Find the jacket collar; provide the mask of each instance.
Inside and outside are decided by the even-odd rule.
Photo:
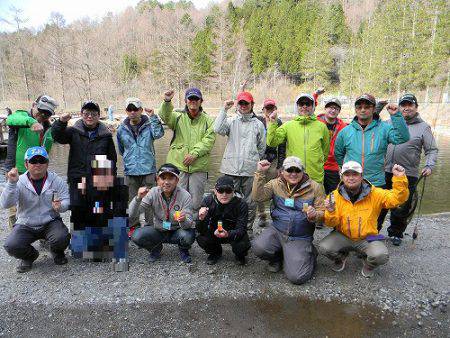
[[[139,125],[139,129],[145,125],[150,123],[147,115],[141,115],[141,121]],[[131,129],[131,125],[130,120],[128,117],[126,117],[123,122],[124,125]]]
[[[83,135],[87,135],[88,131],[81,118],[73,125],[73,129],[77,131],[79,133]],[[97,137],[101,137],[110,136],[112,135],[108,128],[101,122],[99,122],[98,127],[97,125],[98,131]]]
[[[375,113],[374,112],[373,119],[369,125],[367,125],[365,129],[362,129],[361,125],[358,122],[357,116],[354,117],[351,123],[351,124],[355,129],[359,130],[363,130],[365,131],[373,128],[379,124],[381,120],[379,114]]]
[[[317,118],[314,114],[306,116],[304,115],[298,115],[293,119],[301,124],[307,124],[309,123],[317,120]]]
[[[297,184],[292,191],[292,196],[297,196],[304,192],[305,190],[311,186],[311,180],[309,176],[305,173],[304,172],[302,180]],[[289,194],[289,192],[287,188],[287,184],[286,180],[282,177],[281,176],[277,179],[279,179],[282,185],[284,190]]]
[[[420,116],[418,112],[416,115],[416,116],[409,120],[405,119],[406,124],[409,125],[415,124],[419,123],[424,122],[422,118]]]
[[[362,189],[355,203],[363,199],[367,196],[368,196],[372,189],[372,185],[365,179],[363,179],[362,185]],[[342,181],[341,181],[338,186],[338,192],[348,201],[350,201],[350,198],[346,190]]]
[[[25,172],[25,173],[19,176],[19,182],[20,182],[29,190],[34,194],[37,195],[35,190],[29,178],[28,177],[28,171]],[[47,171],[47,177],[45,181],[44,185],[42,188],[41,195],[47,190],[48,190],[52,183],[55,179],[57,175],[53,172],[49,171]]]

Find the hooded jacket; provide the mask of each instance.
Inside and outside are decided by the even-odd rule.
[[[385,183],[384,162],[388,144],[400,144],[409,141],[409,132],[405,121],[400,112],[396,112],[391,118],[392,124],[382,121],[378,114],[374,114],[373,121],[363,129],[362,128],[355,117],[352,122],[339,133],[335,142],[334,155],[339,166],[348,161],[355,161],[361,164],[363,168],[363,177],[375,186],[383,186]]]
[[[317,116],[318,120],[324,123],[329,131],[330,135],[330,148],[327,160],[324,165],[324,169],[326,170],[335,171],[339,171],[339,167],[335,159],[334,154],[334,148],[336,139],[338,134],[343,128],[347,126],[347,122],[346,124],[342,119],[336,117],[336,121],[333,130],[329,130],[327,124],[326,117],[325,119],[325,114],[321,114]]]
[[[156,164],[154,144],[154,140],[161,138],[164,134],[164,130],[160,121],[156,115],[152,115],[150,118],[145,115],[141,115],[141,122],[136,136],[134,134],[131,127],[129,118],[127,117],[119,127],[117,131],[117,141],[119,152],[123,156],[124,170],[124,175],[131,176],[148,175],[156,172]]]
[[[405,168],[406,176],[419,177],[420,159],[423,147],[426,156],[425,167],[433,169],[437,160],[438,150],[434,136],[429,125],[421,119],[418,113],[415,117],[409,120],[405,120],[409,131],[410,137],[409,141],[398,145],[389,144],[387,150],[385,165],[385,171],[391,173],[394,164],[399,164]],[[389,119],[388,123],[393,123]]]
[[[300,158],[309,177],[318,183],[322,183],[324,178],[324,165],[328,157],[330,145],[330,138],[328,129],[322,122],[318,121],[315,115],[303,116],[305,115],[297,115],[294,119],[279,126],[274,122],[269,123],[267,131],[267,146],[275,147],[286,141],[286,156],[295,156]],[[298,113],[295,105],[294,111]]]
[[[213,119],[202,110],[196,118],[192,119],[189,115],[186,109],[182,110],[174,110],[171,102],[163,102],[160,107],[158,114],[163,121],[169,128],[173,130],[173,135],[169,151],[167,157],[167,162],[175,165],[180,170],[188,173],[203,172],[207,172],[209,168],[210,153],[213,147],[215,140],[215,135],[213,129]],[[196,161],[188,167],[183,164],[184,158],[188,153],[197,157]]]
[[[70,144],[67,176],[69,181],[82,177],[91,177],[91,161],[95,159],[95,155],[106,155],[108,159],[114,162],[114,166],[113,170],[115,176],[116,170],[117,156],[111,132],[101,121],[90,137],[89,130],[80,118],[72,127],[67,127],[67,122],[55,121],[52,127],[52,133],[55,141],[62,144]]]
[[[325,209],[325,216],[324,220],[326,225],[335,229],[345,236],[353,240],[362,240],[370,235],[378,235],[377,220],[382,208],[389,209],[397,207],[405,202],[409,196],[407,176],[393,176],[393,189],[388,190],[372,186],[366,179],[362,184],[362,190],[355,203],[351,202],[342,182],[339,184],[337,189],[332,192],[335,202],[335,209],[332,213]]]
[[[234,176],[252,177],[256,171],[257,163],[264,158],[266,147],[266,132],[263,124],[256,116],[253,112],[249,114],[240,114],[238,111],[234,117],[227,117],[227,113],[223,107],[214,123],[214,132],[223,136],[228,136],[227,144],[224,152],[220,170],[221,173]]]
[[[60,213],[65,212],[69,206],[69,196],[67,184],[54,172],[48,171],[41,193],[38,195],[35,190],[32,183],[28,177],[27,172],[19,176],[19,181],[14,183],[8,182],[0,197],[0,206],[4,209],[17,206],[17,224],[27,225],[34,227],[38,227],[48,223],[53,220],[60,217]],[[57,193],[61,202],[61,209],[57,213],[52,207],[53,192]]]

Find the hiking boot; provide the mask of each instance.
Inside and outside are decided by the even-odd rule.
[[[65,255],[64,252],[62,253],[60,253],[54,254],[53,260],[54,258],[54,264],[59,265],[64,265],[68,263],[68,260]]]
[[[210,254],[207,259],[206,264],[209,265],[215,265],[220,259],[222,255],[220,254]]]
[[[267,225],[267,218],[265,217],[259,217],[258,221],[257,226],[261,228],[265,228]]]
[[[32,268],[33,262],[38,258],[39,254],[36,250],[35,253],[35,254],[31,259],[27,260],[20,260],[20,264],[17,266],[16,271],[19,273],[24,273],[30,271]]]
[[[362,275],[366,278],[370,278],[374,276],[374,268],[370,267],[364,260],[363,262],[363,266],[361,272]]]
[[[280,261],[276,261],[272,262],[269,262],[268,266],[267,264],[267,269],[269,272],[276,273],[280,271],[281,271],[282,267],[282,262]]]
[[[395,246],[400,246],[401,242],[402,244],[402,239],[400,237],[394,236],[392,239],[392,244]]]
[[[235,256],[236,261],[236,265],[240,266],[244,266],[246,263],[246,257],[244,256],[238,257],[240,256]]]
[[[334,265],[332,266],[332,270],[336,272],[340,272],[344,270],[346,266],[346,262],[348,258],[348,256],[345,256],[345,257],[341,259],[337,259],[334,261]]]
[[[185,263],[191,263],[192,261],[190,254],[188,249],[179,249],[180,259]]]
[[[153,263],[160,259],[161,255],[161,250],[159,249],[155,249],[150,252],[148,260],[151,263]]]

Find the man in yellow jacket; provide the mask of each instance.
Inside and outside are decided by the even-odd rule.
[[[337,272],[344,270],[349,251],[355,251],[365,256],[361,273],[366,278],[372,277],[377,266],[385,264],[388,260],[388,251],[384,241],[384,237],[378,233],[377,224],[378,215],[383,208],[389,209],[397,207],[406,201],[409,195],[408,184],[404,168],[398,165],[393,165],[393,189],[387,190],[372,186],[362,175],[363,171],[361,165],[354,161],[349,161],[342,166],[341,175],[342,180],[337,189],[330,193],[325,202],[325,209],[324,220],[326,225],[335,229],[319,243],[319,252],[334,261],[333,270]]]

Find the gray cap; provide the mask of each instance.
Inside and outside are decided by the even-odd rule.
[[[42,95],[38,100],[36,103],[36,105],[37,109],[47,111],[52,115],[56,114],[55,113],[55,110],[58,105],[58,104],[55,99],[47,95]]]
[[[301,170],[302,172],[304,169],[304,168],[299,158],[295,156],[287,156],[283,162],[282,169],[284,170],[288,169],[292,167],[295,167]]]
[[[340,109],[342,108],[341,103],[337,98],[332,98],[328,100],[327,100],[325,104],[325,108],[326,107],[331,104],[333,104],[337,105]]]

